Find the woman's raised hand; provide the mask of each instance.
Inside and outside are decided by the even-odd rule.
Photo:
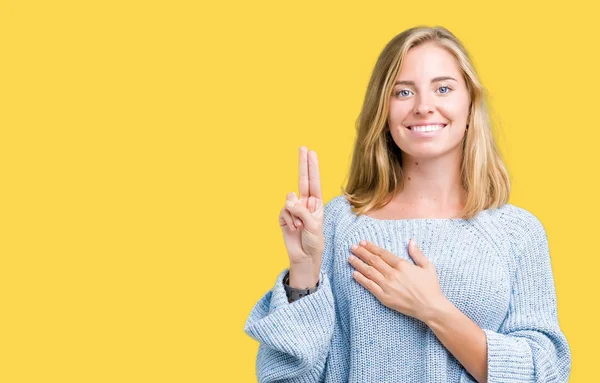
[[[324,246],[323,225],[323,215],[324,209],[321,191],[319,167],[316,152],[310,151],[303,145],[299,150],[299,198],[294,192],[288,193],[286,204],[281,210],[279,217],[279,222],[282,229],[284,240],[290,261],[290,270],[289,283],[291,287],[300,288],[311,287],[315,285],[319,279],[319,274]]]

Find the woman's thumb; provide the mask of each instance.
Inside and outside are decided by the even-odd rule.
[[[302,221],[306,229],[310,231],[315,231],[315,219],[312,215],[307,208],[300,203],[293,201],[288,200],[286,203],[286,207],[292,215],[299,217]]]

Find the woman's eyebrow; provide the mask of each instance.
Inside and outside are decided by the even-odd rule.
[[[431,84],[432,83],[445,80],[449,80],[458,81],[454,78],[449,76],[439,76],[441,77],[436,77],[431,80]],[[415,85],[415,82],[413,81],[396,81],[394,85],[400,85],[398,84],[409,85]]]

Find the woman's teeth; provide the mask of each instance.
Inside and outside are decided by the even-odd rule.
[[[410,130],[421,132],[426,132],[438,130],[446,126],[444,125],[428,125],[424,126],[421,126],[409,127]]]

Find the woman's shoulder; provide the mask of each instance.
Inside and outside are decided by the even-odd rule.
[[[337,195],[330,199],[325,205],[324,209],[327,211],[340,210],[345,208],[349,210],[351,207],[350,203],[344,195]]]
[[[349,215],[351,212],[351,205],[344,195],[336,195],[326,203],[324,207],[324,223],[339,221],[344,215]]]
[[[531,211],[523,207],[509,203],[507,203],[495,209],[495,214],[502,224],[503,224],[508,228],[514,231],[525,232],[530,232],[533,230],[544,230],[543,224],[542,224],[540,219]]]
[[[501,226],[504,232],[507,236],[513,253],[517,254],[521,253],[523,249],[533,244],[548,244],[548,238],[546,230],[538,216],[531,211],[523,207],[508,203],[496,209],[497,221]]]

